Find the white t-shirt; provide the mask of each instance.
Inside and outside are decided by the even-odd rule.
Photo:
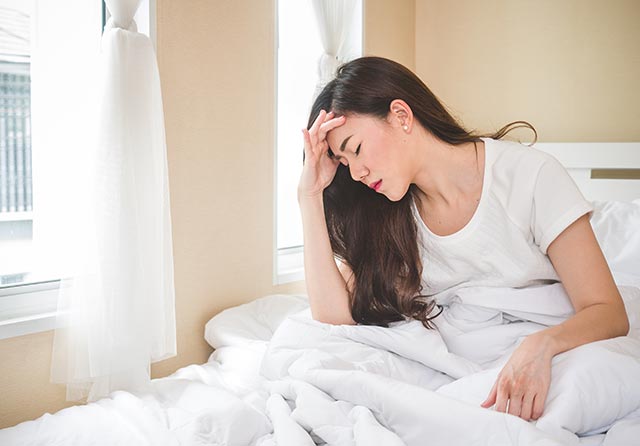
[[[581,216],[593,210],[563,166],[549,154],[514,142],[482,138],[485,144],[485,162],[482,194],[476,210],[469,222],[455,234],[439,236],[431,232],[422,220],[414,203],[413,210],[417,223],[423,269],[422,276],[422,294],[433,297],[437,303],[446,305],[458,288],[474,286],[519,287],[560,281],[546,253],[549,245],[560,233]]]

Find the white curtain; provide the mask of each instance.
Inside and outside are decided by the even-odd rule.
[[[324,51],[318,62],[318,73],[319,79],[316,88],[316,96],[324,86],[334,77],[337,69],[340,65],[354,57],[354,53],[359,51],[351,47],[350,33],[353,32],[355,15],[358,11],[359,0],[312,0],[315,15]]]
[[[70,49],[42,41],[50,36],[41,35],[34,53],[34,73],[41,82],[34,92],[34,135],[42,128],[40,147],[56,153],[55,168],[40,164],[41,176],[33,198],[40,189],[40,202],[47,202],[34,225],[34,240],[48,266],[60,255],[64,279],[61,284],[58,307],[59,320],[54,339],[51,376],[53,382],[67,384],[67,400],[87,399],[93,401],[115,390],[141,390],[150,382],[150,363],[176,355],[173,265],[166,148],[160,82],[155,54],[149,37],[137,32],[133,17],[141,0],[106,0],[111,16],[102,36],[97,73],[91,73],[92,50],[70,57],[79,73],[69,74],[84,87],[73,93],[72,114],[83,121],[72,123],[58,119],[49,100],[56,95],[45,74],[56,69],[55,58],[49,53]],[[70,15],[67,9],[52,26],[63,29],[69,36],[69,44],[87,37],[75,34],[76,25],[64,22]],[[82,9],[87,0],[64,0],[55,4],[60,11],[71,6]],[[44,22],[54,8],[42,0],[41,17]],[[82,138],[63,139],[80,123]],[[61,78],[64,87],[73,88],[68,79]],[[57,103],[56,108],[65,110],[68,103]],[[61,176],[66,186],[60,187],[56,182]],[[57,69],[67,72],[68,67],[58,65]],[[57,238],[52,228],[62,229]],[[39,87],[43,94],[35,98]]]

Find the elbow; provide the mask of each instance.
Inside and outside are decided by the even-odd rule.
[[[614,336],[624,336],[628,335],[630,329],[630,325],[629,320],[624,303],[620,302],[617,309],[616,314],[615,323],[611,325],[613,325],[615,332]]]
[[[620,319],[621,319],[619,324],[620,336],[624,336],[628,335],[630,329],[630,325],[628,317],[626,311],[623,311]]]

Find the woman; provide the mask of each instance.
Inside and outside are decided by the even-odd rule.
[[[306,283],[313,319],[332,324],[373,324],[385,326],[390,322],[414,317],[430,328],[436,303],[443,304],[461,287],[477,285],[519,287],[561,280],[575,310],[575,315],[559,325],[529,335],[511,355],[483,405],[530,420],[541,417],[551,378],[551,360],[555,355],[586,343],[623,335],[628,333],[628,322],[623,302],[588,221],[591,208],[560,164],[551,157],[535,149],[500,140],[516,123],[509,124],[493,135],[479,136],[462,128],[424,84],[408,68],[387,59],[366,56],[341,66],[335,79],[325,86],[313,105],[308,128],[303,130],[305,160],[298,191],[304,234]]]

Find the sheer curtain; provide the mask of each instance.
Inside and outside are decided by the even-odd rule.
[[[40,75],[42,95],[34,111],[34,135],[38,125],[50,139],[45,142],[48,152],[57,151],[56,170],[41,164],[40,199],[48,202],[34,226],[34,238],[48,263],[60,256],[64,277],[60,289],[58,308],[59,320],[54,339],[51,376],[53,382],[67,384],[67,400],[87,399],[93,401],[115,390],[141,390],[150,382],[150,363],[176,355],[173,264],[166,147],[159,75],[153,47],[148,37],[137,32],[133,17],[141,0],[106,0],[111,16],[103,32],[97,73],[91,73],[92,48],[72,58],[79,73],[72,73],[82,87],[73,93],[71,113],[81,121],[80,137],[64,138],[74,127],[57,116],[50,101],[56,94],[43,73],[56,68],[53,53],[64,50],[45,35],[37,39],[39,47],[33,54],[39,61],[34,68]],[[81,40],[67,14],[59,14],[55,27],[62,28],[71,40]],[[85,0],[65,0],[55,3],[59,10],[69,6],[84,8]],[[51,5],[43,5],[40,14],[53,13]],[[60,177],[65,177],[66,187],[55,186]],[[71,87],[69,80],[60,79],[64,86]],[[68,104],[58,102],[57,107],[64,110]],[[63,231],[57,238],[51,228]],[[59,209],[66,209],[62,218]]]
[[[354,28],[354,17],[358,10],[359,0],[312,0],[315,15],[324,51],[318,62],[318,69],[319,79],[316,88],[316,95],[320,93],[323,87],[335,76],[336,70],[340,65],[354,57],[360,51],[350,46],[350,34]]]

